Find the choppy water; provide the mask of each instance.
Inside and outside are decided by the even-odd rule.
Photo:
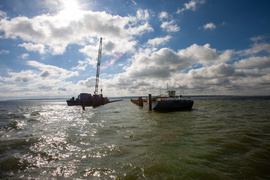
[[[223,98],[219,97],[209,98],[195,98],[194,106],[192,111],[165,113],[150,112],[133,104],[128,100],[113,103],[97,108],[87,108],[84,113],[80,107],[67,107],[65,101],[18,101],[0,102],[0,179],[124,179],[270,179],[270,100],[263,98]]]

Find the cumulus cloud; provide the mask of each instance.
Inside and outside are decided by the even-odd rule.
[[[227,62],[232,60],[232,56],[236,53],[235,52],[234,50],[226,50],[221,53],[223,54],[220,54],[219,59],[221,62]]]
[[[5,18],[6,18],[6,13],[0,10],[0,19]]]
[[[94,77],[90,77],[90,78],[85,79],[87,80],[80,80],[77,84],[77,85],[82,86],[89,87],[87,88],[92,87],[94,87],[95,86],[96,78]]]
[[[137,11],[137,16],[138,20],[142,20],[147,21],[148,20],[150,16],[148,10],[144,10],[140,9]]]
[[[170,20],[172,21],[166,21],[162,22],[161,27],[162,29],[168,32],[178,32],[180,29],[179,25],[178,27],[174,20]]]
[[[161,20],[170,18],[169,17],[169,16],[167,12],[163,11],[164,12],[159,13],[159,19]]]
[[[168,48],[163,48],[157,51],[155,51],[149,54],[148,50],[140,52],[134,56],[135,60],[131,66],[126,69],[129,76],[133,78],[140,77],[144,77],[156,79],[161,79],[170,78],[174,73],[179,72],[191,67],[194,63],[198,62],[204,64],[206,64],[217,61],[220,58],[215,49],[210,48],[209,44],[202,46],[195,44],[187,48],[180,50],[176,52]]]
[[[118,88],[125,89],[125,93],[135,93],[143,95],[148,94],[146,93],[158,94],[160,89],[166,89],[166,83],[167,83],[181,94],[229,94],[252,94],[253,91],[257,93],[265,93],[265,89],[270,89],[268,85],[270,84],[270,68],[260,70],[256,68],[248,69],[241,69],[245,67],[239,65],[243,62],[239,61],[238,68],[237,67],[237,63],[233,64],[228,64],[225,62],[231,62],[238,53],[232,50],[227,50],[218,53],[215,49],[211,48],[209,43],[202,46],[194,44],[189,47],[175,51],[169,48],[153,49],[142,49],[134,55],[131,65],[126,70],[126,72],[116,75],[113,78],[106,81],[106,88],[108,88],[112,91],[117,91]],[[199,65],[194,69],[190,69],[197,64]],[[263,90],[258,92],[257,87],[261,88]],[[265,57],[265,63],[268,63],[268,59]],[[112,88],[113,84],[117,88]],[[263,66],[265,67],[269,64],[265,64]],[[251,82],[254,85],[250,86]],[[256,89],[254,86],[256,83]]]
[[[4,50],[4,49],[0,51],[0,54],[9,54],[11,52],[8,50]]]
[[[265,40],[269,38],[270,38],[270,35],[258,35],[260,36],[255,36],[249,39],[253,42],[256,43],[257,43]]]
[[[42,71],[41,75],[39,76],[44,77],[49,77],[49,76],[53,78],[61,79],[63,80],[74,76],[78,76],[79,75],[77,71],[73,72],[66,70],[65,69],[50,65],[48,65],[35,61],[27,61],[27,65],[29,65],[38,69]]]
[[[114,15],[104,12],[81,11],[75,17],[65,18],[63,13],[45,14],[29,18],[23,16],[12,18],[7,18],[5,13],[0,11],[0,24],[1,38],[18,38],[25,42],[16,45],[30,51],[37,52],[41,54],[50,53],[54,55],[64,53],[68,45],[73,44],[79,45],[79,52],[87,56],[76,64],[69,70],[35,61],[26,61],[27,65],[31,66],[31,70],[17,72],[7,71],[7,77],[0,77],[1,93],[6,94],[3,90],[13,89],[15,93],[34,93],[38,95],[50,94],[52,92],[56,95],[66,93],[88,92],[95,86],[95,77],[91,77],[78,81],[68,79],[79,75],[78,71],[84,71],[90,66],[96,67],[96,63],[100,33],[103,38],[103,54],[107,57],[114,57],[108,65],[113,63],[126,52],[130,53],[126,62],[120,62],[124,66],[121,73],[111,75],[100,79],[104,88],[108,95],[120,96],[134,94],[159,93],[159,89],[166,88],[166,82],[175,89],[183,91],[187,94],[225,94],[250,93],[255,87],[258,93],[270,90],[270,55],[270,44],[265,41],[266,35],[251,38],[252,44],[250,48],[239,51],[231,50],[218,51],[209,44],[202,45],[194,44],[182,49],[173,49],[164,45],[174,37],[170,35],[150,39],[141,47],[137,45],[142,38],[136,39],[136,37],[154,31],[150,23],[151,11],[139,9],[134,16],[125,16]],[[172,33],[180,30],[176,20],[167,12],[163,11],[157,15],[164,33]],[[178,14],[188,10],[195,11],[206,1],[202,0],[191,0],[184,4],[182,9],[178,9]],[[216,27],[215,23],[209,23],[200,28],[213,31]],[[27,58],[29,54],[22,54],[21,58]],[[9,53],[5,50],[1,50],[0,54]]]
[[[50,75],[50,73],[48,71],[44,71],[39,75],[44,78],[51,76]]]
[[[210,66],[206,66],[198,69],[193,69],[189,71],[188,76],[189,76],[193,79],[214,79],[222,77],[226,77],[231,76],[234,72],[234,68],[230,65],[223,63],[219,64],[213,65]]]
[[[116,47],[114,46],[116,46],[113,42],[109,41],[105,44],[104,43],[103,49],[104,51],[102,52],[112,52]]]
[[[65,88],[61,88],[61,87],[57,89],[60,91],[67,91],[67,89]]]
[[[137,43],[133,40],[133,36],[142,34],[153,30],[147,21],[149,18],[149,14],[147,10],[137,10],[137,17],[122,17],[118,15],[112,15],[105,12],[80,11],[78,15],[71,18],[67,18],[62,11],[53,15],[45,14],[31,18],[22,16],[9,19],[5,18],[0,20],[0,29],[3,33],[4,38],[19,38],[27,42],[18,46],[25,48],[30,51],[36,51],[40,53],[48,52],[54,54],[63,54],[66,48],[70,44],[78,44],[91,43],[92,37],[97,37],[101,34],[115,44],[127,44],[130,49],[133,50],[133,46]],[[123,45],[120,48],[125,46]]]
[[[270,57],[268,56],[265,56],[261,57],[250,57],[246,59],[243,59],[234,63],[234,66],[237,68],[254,68],[269,67],[270,65]]]
[[[204,30],[214,30],[216,27],[217,26],[213,23],[208,23],[203,26]]]
[[[181,29],[180,28],[176,23],[175,20],[170,17],[169,13],[168,13],[164,11],[160,13],[159,14],[159,19],[162,23],[160,27],[165,31],[170,32],[177,32]]]
[[[191,0],[187,3],[184,3],[184,7],[180,9],[178,8],[177,12],[175,13],[179,14],[187,10],[190,10],[195,11],[200,4],[203,4],[207,1],[205,0]]]
[[[30,82],[34,79],[33,78],[37,77],[37,76],[34,71],[30,70],[24,70],[18,73],[17,72],[13,72],[9,70],[8,72],[8,76],[10,77],[2,77],[0,80],[4,81],[4,82],[21,83],[25,83]]]
[[[98,48],[98,44],[94,45],[96,46],[91,45],[85,46],[81,49],[79,50],[80,52],[85,54],[86,55],[91,58],[96,58],[97,56]]]
[[[133,28],[129,28],[129,32],[133,35],[140,35],[147,32],[152,32],[153,30],[153,29],[148,22],[145,23],[137,27]]]
[[[26,43],[24,43],[17,46],[22,47],[23,47],[27,50],[30,51],[34,51],[34,52],[36,51],[40,53],[40,54],[44,54],[45,52],[45,46],[41,44]]]
[[[147,43],[148,44],[154,46],[163,45],[167,42],[172,38],[172,36],[168,36],[170,35],[163,37],[159,38],[149,39]]]
[[[205,44],[204,46],[200,46],[196,44],[194,44],[189,47],[185,49],[180,50],[179,53],[184,56],[189,57],[200,62],[200,63],[205,64],[217,61],[219,59],[219,55],[217,53],[215,49],[210,48],[210,44]]]
[[[95,59],[86,58],[86,59],[82,61],[83,60],[79,60],[78,63],[78,65],[77,66],[72,68],[72,70],[80,70],[84,71],[88,66],[91,66],[95,68],[97,63],[97,60]]]
[[[145,54],[140,54],[136,55],[136,60],[128,69],[127,67],[127,71],[130,77],[134,77],[134,78],[138,77],[159,78],[166,78],[170,77],[171,73],[182,70],[186,68],[191,65],[190,61],[172,50],[167,48],[163,48],[153,53],[149,56]]]
[[[2,81],[1,89],[0,91],[2,95],[15,96],[39,96],[63,95],[64,90],[69,88],[70,92],[78,92],[78,88],[81,88],[81,86],[77,86],[71,82],[67,81],[67,79],[74,76],[78,76],[78,72],[74,71],[69,71],[55,66],[43,64],[36,61],[26,61],[27,65],[37,68],[34,70],[23,70],[19,72],[14,72],[10,69],[7,73],[8,77],[0,77],[0,81]],[[8,88],[12,88],[12,92],[7,92]]]
[[[25,53],[20,56],[22,59],[25,59],[29,57],[29,54],[27,53]]]
[[[227,50],[218,52],[208,44],[202,45],[194,44],[186,48],[175,51],[169,48],[152,48],[139,49],[132,58],[130,66],[126,68],[124,72],[112,76],[106,79],[101,78],[104,94],[111,96],[120,96],[133,94],[136,95],[144,95],[148,93],[159,94],[161,90],[166,90],[166,83],[180,94],[234,94],[244,95],[242,94],[264,93],[269,90],[270,76],[269,60],[269,56],[254,56],[238,60],[234,58],[240,53],[233,50]],[[75,84],[66,80],[69,74],[77,75],[76,71],[68,71],[64,69],[34,61],[27,61],[27,64],[37,69],[35,70],[24,71],[17,73],[13,72],[9,72],[10,78],[0,78],[3,82],[12,82],[16,84],[22,84],[29,83],[28,88],[40,93],[53,92],[56,94],[70,93],[89,92],[94,91],[95,77],[90,77]],[[80,61],[78,66],[72,70],[78,70],[80,66],[89,65],[91,59]],[[158,46],[160,39],[153,39],[153,45]],[[17,86],[18,92],[25,91],[22,87]],[[5,90],[9,85],[2,85]],[[232,60],[237,61],[231,65]],[[92,64],[96,65],[96,61]],[[196,66],[195,69],[190,68]],[[265,67],[262,69],[258,68]]]
[[[251,48],[245,50],[239,51],[238,50],[238,54],[243,55],[241,56],[252,55],[262,52],[265,52],[270,53],[270,43],[254,43]]]

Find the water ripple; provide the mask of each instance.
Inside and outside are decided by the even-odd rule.
[[[5,179],[9,178],[14,179],[103,179],[248,179],[252,177],[256,179],[270,179],[270,173],[270,148],[270,131],[269,114],[270,101],[255,100],[197,99],[192,111],[165,113],[150,112],[134,105],[127,100],[102,106],[98,108],[86,108],[86,111],[82,111],[81,107],[67,107],[65,101],[40,101],[12,103],[4,106],[0,104],[0,178]]]

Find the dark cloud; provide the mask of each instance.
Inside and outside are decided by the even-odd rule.
[[[23,83],[29,82],[30,79],[27,77],[16,77],[15,80],[15,82],[25,82]]]
[[[40,75],[40,77],[46,78],[46,77],[50,76],[50,73],[47,71],[43,71]]]
[[[37,88],[41,90],[49,91],[54,87],[50,86],[47,86],[44,85],[39,87]]]
[[[115,48],[115,44],[112,42],[110,41],[105,44],[104,45],[104,51],[107,52],[105,51],[110,52]]]
[[[67,89],[65,88],[58,88],[59,91],[67,91]]]

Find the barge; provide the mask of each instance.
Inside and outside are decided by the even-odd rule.
[[[136,100],[137,99],[130,99],[132,100],[130,101],[139,106],[142,106],[148,108],[149,110],[160,111],[176,111],[191,110],[193,105],[193,100],[187,99],[183,99],[181,95],[180,96],[176,96],[175,93],[176,92],[171,90],[166,92],[169,94],[165,95],[162,95],[154,97],[150,96],[152,95],[150,93],[148,98],[144,98],[140,97]]]

